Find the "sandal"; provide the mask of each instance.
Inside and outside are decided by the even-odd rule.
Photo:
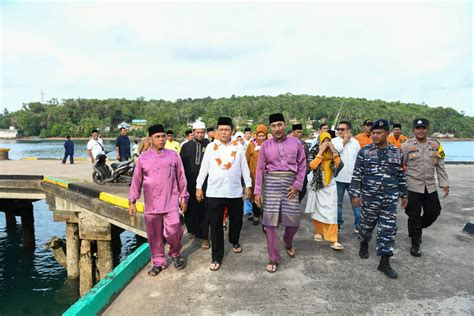
[[[267,264],[266,268],[267,272],[271,273],[275,273],[277,271],[278,267],[278,262],[275,262],[271,261]]]
[[[208,268],[212,271],[218,271],[220,269],[221,263],[218,261],[214,261],[210,264],[212,265]]]
[[[241,253],[242,253],[242,249],[240,245],[241,244],[235,244],[234,243],[233,248],[234,253],[238,254]]]
[[[207,250],[210,249],[210,244],[208,240],[204,240],[202,243],[201,247],[203,250]]]
[[[293,247],[289,249],[287,247],[286,251],[289,257],[294,258],[296,254],[296,249],[297,248]]]
[[[258,225],[260,224],[260,221],[258,217],[254,217],[253,220],[253,225],[257,226]]]
[[[179,255],[174,258],[173,257],[174,265],[175,267],[180,270],[184,268],[185,264],[185,262],[181,255]]]
[[[293,247],[288,247],[285,242],[283,238],[280,239],[282,243],[285,247],[287,253],[289,257],[294,258],[296,254],[296,248],[292,246]]]
[[[330,247],[335,250],[340,250],[344,249],[344,246],[341,244],[337,242],[334,242]]]
[[[320,242],[318,241],[323,241],[323,236],[320,234],[315,234],[314,236],[314,240]]]
[[[247,217],[248,221],[253,221],[254,220],[254,216],[252,215],[250,215]]]
[[[161,266],[154,266],[148,271],[148,275],[152,276],[156,276],[163,270],[165,269]]]

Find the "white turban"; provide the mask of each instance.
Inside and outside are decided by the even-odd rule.
[[[240,132],[235,133],[235,134],[233,139],[237,139],[239,137],[244,138],[244,134],[243,133],[239,131]]]
[[[201,121],[196,121],[198,122],[193,123],[192,128],[193,130],[198,129],[205,129],[206,127],[205,128],[205,123]]]

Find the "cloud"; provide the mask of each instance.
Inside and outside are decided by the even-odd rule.
[[[474,116],[472,100],[472,13],[472,4],[463,2],[383,3],[249,3],[181,3],[54,2],[37,4],[27,3],[11,3],[3,10],[2,33],[2,105],[14,111],[23,102],[38,100],[42,89],[47,96],[59,98],[78,97],[137,97],[173,99],[177,98],[260,94],[275,95],[286,92],[335,96],[349,96],[451,106]]]

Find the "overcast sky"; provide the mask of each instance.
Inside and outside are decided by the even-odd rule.
[[[21,108],[23,102],[39,101],[44,90],[44,101],[54,98],[137,98],[174,100],[178,98],[227,97],[234,95],[276,95],[284,93],[354,97],[421,103],[433,106],[449,106],[473,116],[473,38],[472,29],[473,7],[470,1],[400,2],[371,2],[261,3],[184,3],[85,1],[3,1],[1,5],[1,109],[6,108],[11,111]]]

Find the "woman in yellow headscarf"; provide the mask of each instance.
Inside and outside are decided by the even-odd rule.
[[[255,185],[255,181],[256,173],[260,148],[262,144],[267,138],[267,129],[265,125],[261,124],[257,126],[255,133],[255,138],[251,141],[247,147],[246,153],[246,157],[247,161],[249,167],[253,186]],[[251,192],[252,192],[250,200],[252,201],[253,216],[248,218],[253,221],[253,225],[258,225],[260,220],[260,208],[255,204],[253,195],[254,187],[252,187]]]
[[[309,165],[312,171],[308,176],[308,198],[305,213],[312,213],[312,219],[315,229],[315,234],[314,239],[317,241],[325,240],[331,242],[330,247],[336,250],[343,250],[343,245],[338,242],[337,205],[337,187],[334,178],[343,166],[342,162],[337,151],[331,141],[331,135],[327,132],[322,132],[319,137],[320,144],[318,153],[315,158]]]

